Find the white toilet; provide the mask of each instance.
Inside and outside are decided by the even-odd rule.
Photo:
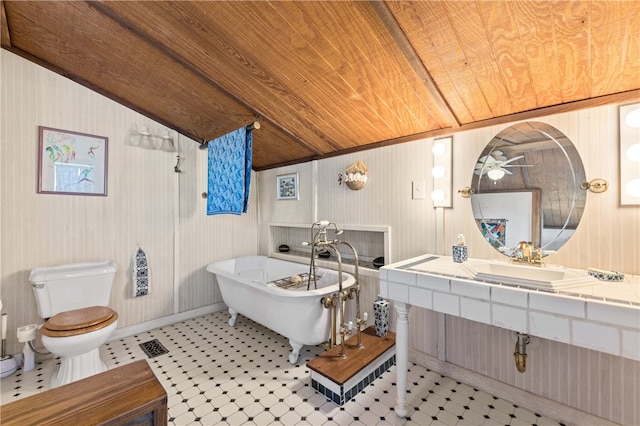
[[[108,370],[99,355],[99,348],[117,328],[118,314],[108,307],[112,287],[117,267],[113,261],[108,262],[83,263],[33,269],[29,277],[36,300],[40,316],[46,320],[41,329],[42,335],[42,343],[50,352],[61,357],[61,364],[58,370],[54,372],[51,378],[51,389]]]

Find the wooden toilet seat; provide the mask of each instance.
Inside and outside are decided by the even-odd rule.
[[[117,320],[118,315],[115,311],[108,307],[102,306],[91,307],[58,313],[49,319],[44,325],[41,330],[42,334],[51,337],[64,337],[78,335],[101,329],[108,326]]]

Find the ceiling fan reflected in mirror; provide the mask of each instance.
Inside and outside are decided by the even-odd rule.
[[[485,174],[491,179],[495,181],[503,178],[507,174],[511,175],[512,173],[508,168],[515,167],[533,167],[532,165],[520,164],[509,164],[524,157],[524,155],[522,155],[509,159],[505,156],[503,152],[499,150],[493,150],[490,154],[480,157],[475,167],[474,174],[481,176]]]

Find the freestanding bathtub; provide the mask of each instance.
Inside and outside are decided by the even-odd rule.
[[[329,339],[330,331],[330,310],[323,307],[321,300],[325,295],[333,294],[339,290],[337,271],[319,268],[316,275],[320,277],[317,282],[317,289],[307,290],[306,281],[304,286],[292,289],[280,288],[275,281],[310,272],[308,265],[261,256],[246,256],[213,263],[207,266],[208,271],[215,274],[224,302],[228,306],[231,317],[228,323],[233,327],[239,313],[288,338],[292,349],[289,355],[289,362],[295,365],[302,345],[317,345]],[[343,289],[349,287],[355,283],[353,275],[342,272]]]

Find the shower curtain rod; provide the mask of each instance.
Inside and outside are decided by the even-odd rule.
[[[261,125],[259,120],[257,120],[247,126],[247,131],[257,130],[260,129]],[[209,141],[203,140],[200,144],[200,149],[205,149],[208,145]]]

